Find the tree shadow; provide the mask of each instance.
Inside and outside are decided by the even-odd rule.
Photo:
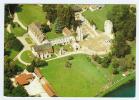
[[[22,12],[22,5],[21,5],[17,7],[16,12]]]

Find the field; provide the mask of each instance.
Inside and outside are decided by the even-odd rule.
[[[111,11],[114,5],[105,5],[102,9],[98,10],[91,12],[93,11],[88,10],[84,12],[83,13],[84,17],[90,22],[93,20],[96,25],[97,29],[103,31],[104,29],[104,23],[106,19],[107,21],[107,15],[109,11]]]
[[[83,97],[83,96],[87,97],[100,95],[106,88],[108,85],[109,87],[109,82],[113,82],[119,80],[122,76],[121,74],[117,75],[112,75],[112,70],[110,66],[107,70],[107,68],[104,68],[99,65],[92,62],[88,59],[88,56],[84,55],[74,55],[73,58],[75,59],[71,60],[72,65],[71,68],[64,67],[68,58],[67,57],[50,61],[48,62],[48,66],[45,66],[41,68],[41,71],[42,73],[50,83],[52,85],[58,96],[66,96],[72,97],[70,96],[78,97],[76,96]]]
[[[32,23],[33,22],[38,22],[42,23],[46,22],[45,18],[45,14],[42,10],[42,7],[38,5],[37,6],[35,5],[21,5],[21,8],[17,10],[17,13],[20,21],[26,26]]]

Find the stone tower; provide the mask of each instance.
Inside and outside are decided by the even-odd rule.
[[[83,36],[82,29],[78,26],[76,30],[77,35],[76,39],[78,40],[76,41],[82,41],[83,40]]]
[[[110,37],[111,38],[113,38],[113,34],[112,33],[113,29],[113,25],[111,21],[110,20],[106,20],[104,24],[104,33]]]

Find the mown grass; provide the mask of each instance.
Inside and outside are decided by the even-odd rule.
[[[33,22],[38,22],[42,23],[46,22],[45,15],[44,11],[43,13],[42,7],[34,4],[34,5],[29,4],[25,4],[20,6],[22,7],[18,9],[20,10],[17,10],[17,13],[20,21],[26,26],[27,26]]]
[[[101,94],[106,87],[107,84],[109,86],[110,81],[112,83],[122,78],[122,74],[114,75],[112,75],[112,69],[111,67],[107,68],[104,68],[101,66],[92,62],[89,60],[87,55],[77,54],[79,55],[73,55],[74,59],[70,61],[72,63],[71,68],[69,68],[65,67],[68,57],[66,57],[54,60],[48,62],[48,66],[42,67],[41,70],[42,73],[50,83],[52,85],[58,96],[70,97],[74,96],[75,97],[86,97],[97,96]]]

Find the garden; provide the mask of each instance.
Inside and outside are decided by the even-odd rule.
[[[30,50],[28,50],[24,51],[21,55],[21,58],[24,62],[29,63],[31,63],[33,60],[34,56]]]

